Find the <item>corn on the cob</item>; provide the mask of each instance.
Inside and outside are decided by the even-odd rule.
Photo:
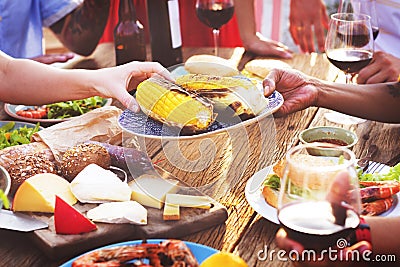
[[[262,93],[252,81],[245,78],[233,77],[226,77],[198,74],[188,74],[177,78],[176,83],[180,85],[189,91],[193,91],[200,95],[212,100],[213,102],[222,104],[224,110],[227,106],[234,111],[234,115],[238,116],[243,119],[256,116],[264,110],[265,110],[268,105],[268,99],[264,97]],[[216,108],[221,108],[221,105],[215,105]]]
[[[208,128],[215,119],[215,115],[213,111],[213,105],[206,99],[193,93],[188,92],[179,86],[159,76],[154,76],[149,79],[144,81],[137,86],[136,98],[143,112],[150,117],[156,120],[171,126],[175,126],[181,128],[183,132],[195,132],[202,131]]]

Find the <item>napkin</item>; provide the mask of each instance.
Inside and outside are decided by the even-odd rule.
[[[56,161],[60,163],[63,153],[68,149],[76,145],[90,140],[117,145],[122,144],[122,130],[118,124],[118,118],[122,111],[122,110],[114,106],[106,106],[91,111],[82,115],[44,129],[36,133],[32,136],[34,141],[43,142],[50,148]]]

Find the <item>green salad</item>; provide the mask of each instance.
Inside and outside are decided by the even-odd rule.
[[[392,167],[390,167],[389,171],[386,173],[363,173],[361,167],[358,171],[359,182],[360,181],[384,181],[391,180],[400,181],[400,163],[398,163],[398,164]]]
[[[35,133],[39,131],[40,127],[39,123],[38,122],[34,128],[30,128],[25,125],[25,126],[15,129],[14,130],[15,124],[15,122],[8,122],[0,128],[0,149],[1,149],[12,146],[31,143],[30,142],[31,136]]]
[[[47,116],[48,119],[61,119],[79,116],[97,108],[102,107],[106,103],[107,99],[97,96],[92,97],[80,100],[76,100],[60,102],[46,105],[48,109]]]

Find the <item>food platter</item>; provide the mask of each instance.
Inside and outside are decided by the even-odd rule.
[[[269,173],[272,172],[272,166],[268,166],[261,170],[256,173],[247,181],[245,189],[245,196],[247,201],[252,208],[259,214],[266,219],[276,224],[280,224],[279,223],[277,215],[277,210],[266,202],[261,192],[261,186],[263,182]],[[394,196],[394,200],[393,207],[387,211],[379,215],[383,217],[395,217],[400,215],[400,206],[398,203],[400,192]],[[388,172],[389,166],[385,166],[379,173],[383,173]],[[373,162],[371,160],[370,164]]]
[[[58,123],[64,121],[70,120],[72,118],[55,119],[51,119],[43,118],[39,119],[35,118],[29,118],[18,115],[17,112],[21,110],[25,110],[31,108],[31,109],[35,108],[35,106],[23,105],[17,105],[6,103],[4,105],[4,109],[7,114],[12,117],[19,120],[24,121],[36,123],[36,122],[45,123]],[[106,98],[108,99],[104,99],[102,107],[103,106],[110,106],[112,102],[112,98]]]
[[[201,244],[185,241],[185,243],[192,252],[199,264],[203,262],[205,259],[214,254],[218,252],[219,251],[215,249]],[[142,240],[137,240],[133,241],[130,241],[118,243],[99,248],[98,249],[123,246],[130,245],[137,245],[142,243]],[[61,265],[59,266],[62,267],[71,267],[73,262],[79,257],[79,256],[68,261]],[[146,241],[151,244],[155,244],[159,243],[163,241],[163,239],[151,239]]]
[[[119,118],[118,122],[121,127],[128,132],[142,137],[161,138],[169,137],[170,138],[179,137],[179,139],[190,139],[192,136],[179,136],[179,131],[172,127],[167,126],[148,117],[143,112],[135,113],[127,109],[126,109]],[[193,136],[200,137],[212,133],[216,134],[217,133],[235,127],[240,127],[254,123],[269,116],[278,110],[282,105],[284,101],[283,97],[279,92],[275,91],[268,97],[269,102],[267,108],[255,117],[238,123],[237,120],[227,121],[220,121],[216,120],[207,130],[201,133],[194,135]]]

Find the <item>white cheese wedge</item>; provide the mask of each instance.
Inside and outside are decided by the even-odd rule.
[[[41,174],[38,174],[31,177],[24,181],[18,189],[14,197],[12,208],[15,211],[23,211],[42,212],[53,213],[55,206],[55,196],[57,195],[70,205],[76,204],[77,200],[71,192],[69,182],[63,178],[57,175],[48,173]]]
[[[165,200],[166,194],[171,193],[176,193],[178,190],[178,180],[164,179],[160,177],[149,175],[143,175],[128,183],[132,191],[131,198],[132,200],[136,201],[145,206],[161,209]]]
[[[97,222],[112,223],[120,224],[125,223],[143,225],[147,225],[147,211],[142,205],[135,201],[125,201],[123,202],[113,202],[101,204],[95,208],[92,209],[87,212],[87,217],[92,220]]]
[[[113,201],[130,201],[131,191],[127,183],[124,182],[119,179],[116,174],[95,164],[90,164],[81,171],[74,179],[71,183],[71,191],[80,202],[85,203],[103,203]]]
[[[167,194],[166,197],[166,203],[168,203],[174,205],[178,205],[182,207],[200,208],[205,209],[210,209],[211,205],[212,199],[206,196],[182,195],[184,194]]]

